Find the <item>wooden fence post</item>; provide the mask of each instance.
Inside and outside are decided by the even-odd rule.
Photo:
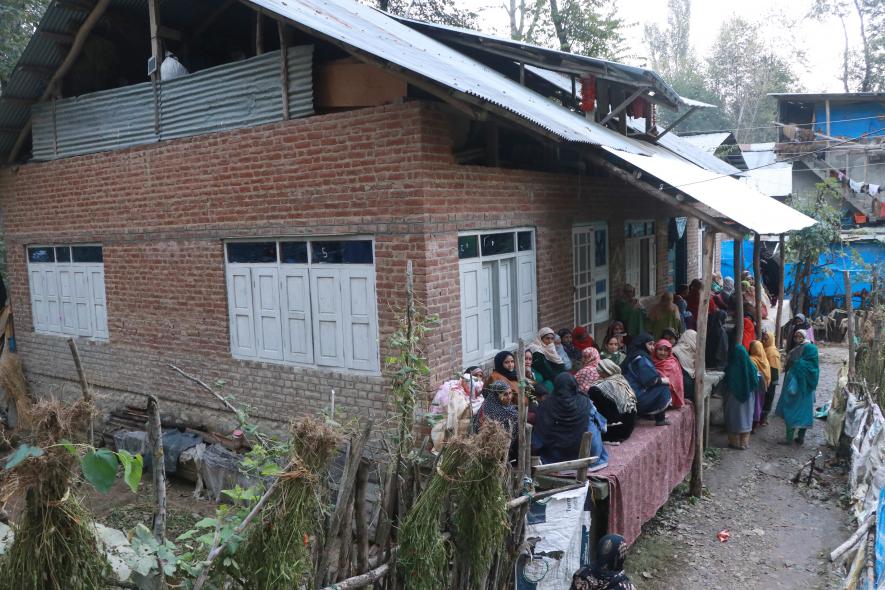
[[[762,291],[762,281],[760,265],[761,251],[761,238],[758,232],[754,234],[754,249],[753,253],[755,301],[755,332],[757,340],[761,340],[762,328],[762,303],[761,299]]]
[[[783,303],[785,296],[785,283],[786,279],[785,256],[785,238],[784,234],[780,234],[779,239],[779,244],[780,266],[781,271],[780,276],[780,293],[777,308],[775,332],[776,346],[780,348],[782,337],[781,322]]]
[[[715,231],[705,232],[703,248],[704,264],[703,288],[698,309],[697,328],[697,343],[695,355],[695,392],[694,396],[695,430],[696,439],[691,474],[690,493],[696,497],[700,497],[703,490],[703,473],[704,439],[706,412],[705,408],[706,402],[704,390],[706,373],[705,364],[706,360],[705,355],[708,320],[708,311],[711,295],[713,263],[716,235]]]
[[[849,379],[854,379],[856,369],[855,364],[855,334],[854,325],[855,321],[853,309],[852,289],[850,275],[848,270],[844,270],[843,274],[846,297],[845,304],[846,311],[848,315],[848,327],[847,334],[849,354],[848,361],[848,375]]]
[[[738,236],[734,238],[734,269],[735,291],[736,302],[735,311],[735,325],[734,344],[742,344],[743,328],[743,320],[744,312],[741,279],[741,275],[743,268],[742,248],[743,236]]]

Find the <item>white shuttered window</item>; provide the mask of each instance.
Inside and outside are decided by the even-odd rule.
[[[626,283],[634,287],[638,296],[644,297],[656,294],[656,261],[657,253],[655,233],[655,223],[651,221],[627,221],[625,225],[625,277]]]
[[[462,356],[465,364],[487,360],[500,350],[514,347],[519,337],[530,341],[537,329],[537,301],[534,232],[528,228],[478,233],[465,233],[459,236],[460,283],[462,326]]]
[[[379,372],[379,356],[373,244],[370,239],[271,240],[258,242],[230,242],[226,244],[227,274],[231,348],[232,354],[238,358],[370,372]]]
[[[27,250],[29,282],[34,326],[37,332],[58,335],[77,336],[101,339],[108,339],[107,314],[102,247],[97,245],[29,246]]]

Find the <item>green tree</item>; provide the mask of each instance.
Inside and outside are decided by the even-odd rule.
[[[615,0],[549,0],[535,4],[537,12],[537,24],[527,40],[540,45],[554,48],[573,53],[613,60],[621,60],[628,56],[628,49],[623,32],[628,23],[617,15],[617,5]]]
[[[48,4],[49,0],[0,0],[0,92],[1,94],[24,48],[27,44]]]
[[[795,86],[796,79],[789,63],[766,45],[758,23],[753,23],[739,17],[732,17],[722,24],[718,36],[706,61],[706,78],[710,89],[719,99],[725,113],[732,122],[739,143],[772,140],[771,122],[776,116],[776,103],[767,93],[789,91]]]

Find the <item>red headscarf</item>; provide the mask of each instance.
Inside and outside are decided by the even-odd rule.
[[[755,332],[755,328],[753,322],[750,318],[745,316],[743,320],[743,331],[742,344],[744,345],[745,349],[749,350],[750,344],[756,339]]]
[[[653,358],[656,369],[661,377],[666,377],[669,381],[669,386],[671,393],[672,407],[679,408],[684,405],[684,386],[681,366],[676,358],[671,353],[666,359],[659,359],[656,353]],[[668,340],[662,339],[655,344],[655,350],[662,347],[672,352],[672,346]]]
[[[578,350],[582,351],[586,348],[594,346],[594,341],[584,326],[577,326],[572,332],[572,339],[573,344]]]

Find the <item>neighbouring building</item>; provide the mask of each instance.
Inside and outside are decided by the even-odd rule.
[[[653,72],[464,31],[395,18],[348,0],[161,3],[150,0],[51,3],[0,98],[0,198],[17,343],[29,376],[41,394],[75,392],[75,371],[64,339],[77,336],[88,376],[107,406],[142,402],[144,393],[158,395],[166,413],[213,423],[218,405],[167,367],[172,363],[252,407],[256,416],[280,427],[295,413],[324,409],[334,388],[339,408],[381,418],[392,408],[383,364],[405,300],[406,262],[413,261],[415,298],[440,321],[424,342],[433,384],[470,364],[488,364],[495,352],[531,338],[540,326],[588,326],[600,336],[612,318],[613,300],[626,282],[647,296],[700,275],[699,246],[704,231],[782,233],[814,222],[732,178],[736,170],[653,124],[653,108],[704,107],[681,97]],[[192,73],[164,81],[156,71],[166,48]]]

